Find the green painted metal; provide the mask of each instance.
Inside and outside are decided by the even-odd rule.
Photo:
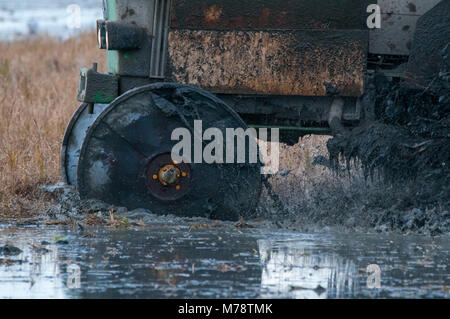
[[[117,51],[107,51],[108,69],[108,73],[113,74],[119,74],[119,52]],[[108,21],[116,21],[118,20],[117,13],[116,0],[106,0],[107,11]]]
[[[106,31],[105,38],[108,61],[108,72],[113,75],[130,78],[135,77],[145,78],[149,79],[152,44],[153,21],[155,16],[159,13],[154,0],[106,0],[105,17],[106,23],[105,27]],[[131,40],[132,45],[128,47],[126,45],[128,40],[134,37],[139,46]],[[127,32],[131,37],[127,40]],[[163,0],[166,5],[168,0]],[[111,46],[112,50],[107,48]],[[111,33],[111,37],[107,36]],[[140,40],[136,40],[139,36]]]
[[[80,69],[80,78],[79,87],[78,91],[77,98],[80,102],[89,103],[107,103],[111,102],[118,96],[119,88],[118,78],[115,76],[110,74],[98,73],[97,70],[97,64],[94,64],[92,69],[84,68]]]

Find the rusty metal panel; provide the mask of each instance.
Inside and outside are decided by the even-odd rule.
[[[266,31],[222,31],[200,30],[171,30],[169,36],[169,72],[171,79],[180,83],[195,85],[215,93],[323,96],[330,94],[339,94],[343,96],[361,96],[364,90],[364,76],[366,64],[368,36],[367,31],[357,30],[325,31],[314,30]]]
[[[366,17],[367,0],[257,0],[247,0],[243,1],[229,0],[174,0],[171,12],[171,27],[178,29],[189,29],[226,30],[295,29],[360,29],[365,27]]]

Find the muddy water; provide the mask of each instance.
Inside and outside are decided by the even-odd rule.
[[[421,237],[326,233],[309,234],[253,229],[235,229],[215,228],[190,230],[186,227],[162,224],[126,230],[112,230],[103,228],[89,229],[49,226],[0,226],[0,246],[10,243],[20,248],[23,252],[15,256],[0,256],[0,298],[180,298],[295,298],[406,297],[430,297],[447,298],[450,287],[449,253],[450,241],[448,237],[437,238]]]

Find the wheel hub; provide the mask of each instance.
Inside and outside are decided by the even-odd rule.
[[[147,185],[150,194],[158,199],[165,201],[174,201],[180,199],[190,191],[191,175],[190,165],[183,163],[172,162],[171,155],[166,153],[155,156],[148,165],[147,170]]]
[[[158,177],[159,181],[165,186],[177,184],[177,183],[181,176],[181,171],[174,165],[166,165],[166,166],[162,168],[159,172]]]

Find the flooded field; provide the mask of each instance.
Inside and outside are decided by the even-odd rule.
[[[10,243],[22,251],[0,250],[0,298],[300,298],[415,298],[420,297],[448,298],[450,284],[449,257],[450,241],[449,237],[435,238],[415,236],[338,234],[333,232],[308,234],[266,230],[257,228],[240,230],[232,227],[213,227],[205,229],[197,229],[187,226],[160,223],[149,226],[138,226],[125,230],[113,230],[106,228],[87,229],[80,226],[71,227],[51,226],[0,226],[0,247]]]

